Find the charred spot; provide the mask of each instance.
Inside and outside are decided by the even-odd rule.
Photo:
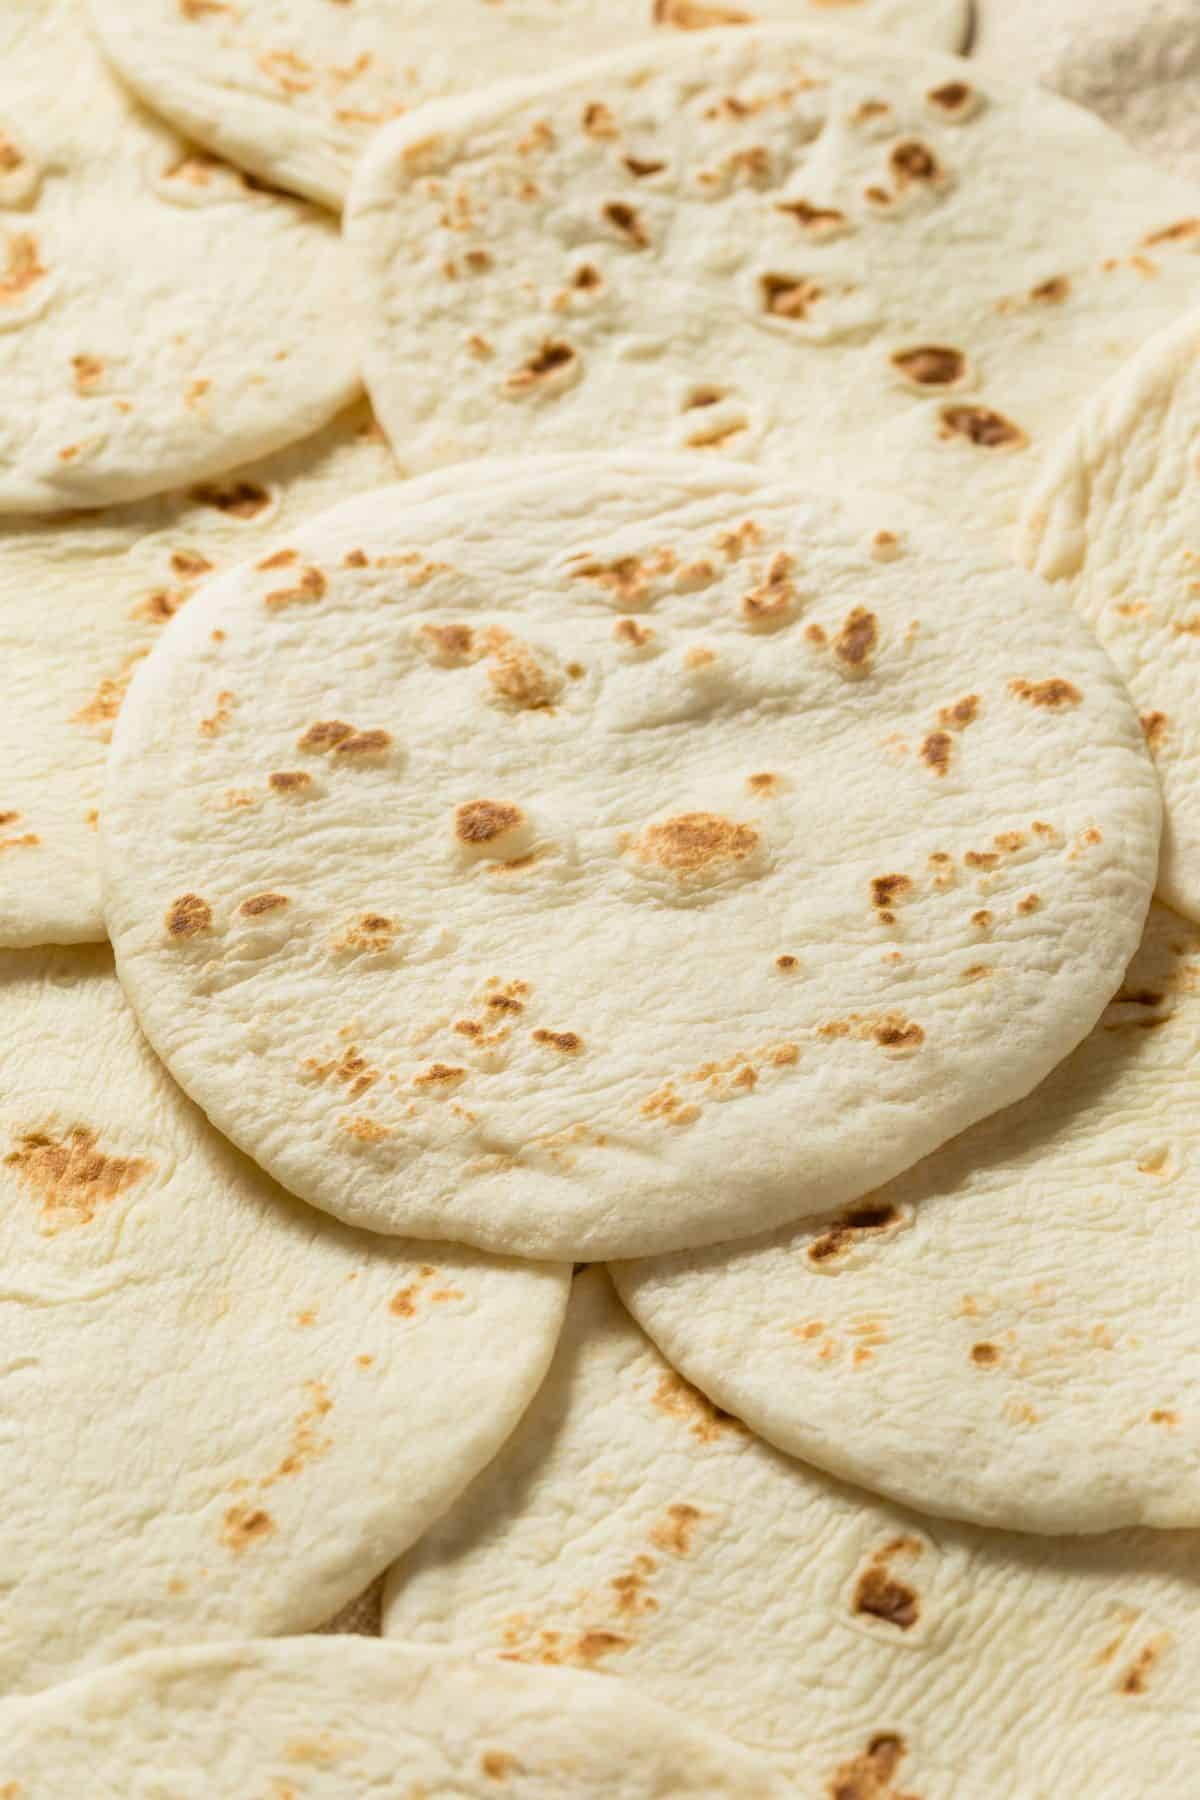
[[[887,1732],[874,1735],[863,1752],[838,1766],[831,1777],[827,1790],[829,1800],[917,1800],[917,1796],[901,1796],[893,1793],[892,1783],[906,1754],[905,1740],[896,1733]]]
[[[582,291],[594,291],[603,285],[602,278],[598,270],[591,264],[584,263],[576,269],[572,278],[572,286],[576,289]]]
[[[1070,280],[1065,276],[1055,276],[1038,283],[1029,290],[1029,300],[1039,304],[1060,304],[1066,300],[1070,292]]]
[[[299,559],[299,554],[295,549],[284,548],[259,561],[255,566],[260,570],[269,570],[294,565]]]
[[[947,773],[951,761],[953,741],[948,732],[941,730],[928,734],[922,742],[920,749],[921,759],[934,774],[941,777]]]
[[[355,727],[339,720],[316,722],[306,730],[298,740],[298,749],[316,752],[323,752],[332,750],[341,743],[355,734]]]
[[[1200,236],[1200,218],[1189,218],[1151,233],[1142,240],[1143,247],[1149,248],[1163,243],[1185,241]]]
[[[775,210],[790,216],[806,232],[815,236],[839,227],[845,223],[846,215],[841,210],[816,206],[804,200],[775,203]]]
[[[855,1614],[873,1616],[906,1632],[917,1622],[920,1612],[919,1597],[914,1589],[890,1573],[885,1565],[874,1562],[861,1574],[854,1593],[853,1610]]]
[[[274,892],[263,892],[242,902],[238,909],[241,914],[250,917],[257,917],[285,907],[290,903],[287,896]]]
[[[759,277],[759,287],[763,311],[771,315],[791,319],[803,320],[807,317],[810,307],[823,296],[824,289],[809,277],[777,273],[766,273]]]
[[[663,170],[668,165],[662,160],[643,159],[629,154],[622,159],[625,166],[632,176],[638,179],[649,177]]]
[[[1082,697],[1080,690],[1069,681],[1057,677],[1037,682],[1031,682],[1023,678],[1017,678],[1009,681],[1009,691],[1016,697],[1033,705],[1055,710],[1080,704]]]
[[[969,107],[974,97],[972,88],[963,81],[951,81],[928,91],[926,99],[945,114],[951,117],[961,116]]]
[[[978,1367],[992,1367],[1000,1361],[1000,1352],[996,1345],[989,1342],[981,1342],[973,1345],[970,1353],[972,1362]]]
[[[793,973],[799,966],[799,959],[793,954],[784,954],[776,957],[775,966],[781,973]]]
[[[889,164],[897,186],[902,189],[913,184],[932,184],[940,178],[942,172],[936,156],[928,147],[916,140],[905,140],[892,149],[889,159]]]
[[[671,872],[682,876],[699,870],[742,861],[754,851],[759,841],[759,834],[749,825],[707,812],[689,812],[649,826],[643,831],[637,845],[639,860],[655,863]]]
[[[444,1089],[455,1085],[466,1077],[468,1072],[464,1067],[447,1065],[436,1061],[413,1078],[413,1086],[419,1089]]]
[[[978,718],[980,707],[979,696],[972,694],[963,697],[946,707],[939,709],[939,724],[945,728],[962,731]]]
[[[543,1028],[537,1028],[532,1034],[533,1040],[538,1043],[555,1049],[568,1055],[577,1053],[583,1046],[582,1040],[576,1033],[569,1031],[558,1032]]]
[[[948,386],[962,379],[966,368],[966,358],[960,350],[948,346],[934,345],[922,345],[892,353],[890,360],[893,366],[909,380],[923,386]]]
[[[574,363],[576,359],[576,352],[569,344],[560,340],[546,340],[539,349],[522,367],[509,375],[506,380],[506,386],[511,392],[523,391],[548,380]]]
[[[385,752],[392,742],[391,735],[383,729],[374,728],[363,731],[352,731],[349,736],[342,737],[333,747],[333,753],[340,757],[363,758],[375,756]]]
[[[1160,711],[1153,711],[1141,717],[1140,722],[1148,746],[1152,751],[1159,748],[1164,741],[1169,723],[1168,715]]]
[[[647,247],[650,240],[636,210],[628,202],[607,202],[602,208],[603,217],[622,238],[633,247],[640,249]]]
[[[878,911],[890,910],[900,898],[912,890],[913,883],[909,877],[900,873],[893,873],[873,878],[871,882],[871,894],[872,906]]]
[[[978,447],[993,449],[1013,449],[1024,447],[1028,441],[1022,429],[997,411],[981,406],[960,405],[941,408],[941,435],[946,438],[961,437]]]
[[[713,1405],[708,1399],[676,1372],[670,1371],[661,1378],[652,1397],[652,1402],[656,1409],[671,1417],[687,1423],[692,1436],[702,1443],[714,1442],[727,1430],[740,1431],[744,1429],[734,1417]]]
[[[878,625],[875,615],[859,605],[849,613],[834,641],[834,653],[844,667],[853,672],[865,672],[878,642]]]
[[[482,1752],[480,1766],[484,1775],[495,1780],[506,1780],[518,1767],[517,1759],[512,1754],[495,1750]]]
[[[791,578],[793,559],[786,552],[779,552],[772,560],[764,579],[742,597],[739,607],[743,618],[750,626],[769,627],[785,623],[792,613],[796,597],[795,588]]]
[[[460,842],[468,844],[483,844],[492,842],[520,824],[525,816],[520,808],[509,803],[480,800],[459,805],[455,814],[455,835]]]
[[[1114,997],[1114,1003],[1128,1004],[1150,1008],[1159,1007],[1163,1002],[1165,997],[1163,993],[1145,988],[1132,988],[1122,987]]]
[[[276,771],[268,775],[268,786],[277,793],[296,793],[312,786],[312,777],[303,771]]]
[[[243,480],[222,484],[205,484],[195,487],[191,492],[191,498],[199,504],[214,508],[227,515],[246,520],[256,517],[271,505],[271,496],[264,488],[253,482]]]
[[[901,1213],[890,1203],[864,1203],[848,1209],[834,1224],[811,1243],[807,1253],[810,1261],[819,1264],[836,1258],[852,1247],[856,1239],[893,1228],[901,1222]]]
[[[200,934],[210,929],[212,924],[212,911],[208,903],[195,894],[185,894],[172,903],[165,916],[165,925],[168,935],[174,939],[186,939]]]

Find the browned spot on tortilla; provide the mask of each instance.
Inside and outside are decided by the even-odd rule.
[[[192,21],[198,21],[210,15],[226,14],[231,10],[224,0],[178,0],[180,11],[185,19]]]
[[[1029,297],[1032,301],[1043,304],[1060,304],[1068,297],[1070,290],[1070,282],[1066,276],[1055,276],[1035,285],[1029,292]]]
[[[951,81],[928,91],[926,98],[944,112],[952,116],[962,112],[973,98],[973,91],[968,84],[960,81]]]
[[[340,1118],[338,1122],[339,1129],[347,1135],[362,1143],[375,1144],[383,1141],[391,1135],[390,1129],[372,1118],[355,1115],[347,1115]]]
[[[10,173],[24,164],[25,159],[17,146],[7,134],[0,130],[0,172]]]
[[[298,748],[309,751],[322,752],[333,749],[355,735],[355,727],[342,721],[317,721],[307,729],[298,740]]]
[[[989,1342],[980,1342],[972,1346],[971,1353],[971,1359],[974,1364],[981,1367],[987,1367],[994,1366],[1000,1359],[1000,1351],[995,1345]]]
[[[545,381],[574,362],[577,354],[569,344],[558,340],[547,340],[522,367],[514,371],[506,378],[505,385],[510,391],[521,392]]]
[[[464,1067],[446,1065],[440,1062],[435,1062],[413,1078],[413,1086],[422,1090],[436,1089],[444,1091],[456,1085],[466,1078],[468,1072]]]
[[[105,366],[100,358],[86,354],[76,354],[71,359],[76,390],[83,394],[92,391],[103,377]]]
[[[923,345],[892,353],[891,360],[894,367],[912,381],[922,386],[947,386],[961,379],[966,369],[966,358],[960,350],[948,346]]]
[[[390,948],[395,938],[397,928],[393,919],[371,912],[360,915],[333,943],[334,950],[363,950],[369,953],[378,954]]]
[[[304,771],[277,771],[269,774],[268,783],[271,789],[279,793],[293,793],[301,791],[312,785],[312,777]]]
[[[210,905],[197,895],[188,893],[178,898],[171,904],[165,916],[165,925],[168,935],[175,940],[193,937],[210,929],[212,922],[212,913]]]
[[[891,1203],[861,1202],[843,1213],[836,1222],[810,1244],[807,1253],[810,1261],[820,1264],[840,1256],[862,1238],[895,1228],[901,1221],[901,1215]]]
[[[753,852],[759,841],[759,834],[749,825],[708,812],[688,812],[646,827],[637,841],[635,852],[639,861],[653,863],[680,877],[705,869],[714,869],[724,864],[739,863]]]
[[[350,1099],[357,1099],[379,1080],[379,1071],[368,1064],[356,1045],[350,1045],[337,1056],[323,1062],[311,1057],[304,1060],[303,1067],[320,1082],[331,1077],[349,1088]]]
[[[100,1205],[116,1198],[153,1171],[157,1164],[143,1157],[114,1157],[97,1149],[98,1132],[78,1125],[58,1138],[44,1132],[28,1132],[15,1140],[16,1146],[4,1159],[5,1165],[14,1168],[20,1181],[42,1200],[46,1214],[55,1225],[80,1225],[90,1223]]]
[[[72,722],[99,727],[103,741],[108,742],[111,737],[111,725],[118,716],[137,664],[144,652],[140,652],[131,658],[124,669],[119,674],[101,679],[94,697],[72,715]]]
[[[496,643],[489,656],[488,681],[494,693],[513,706],[528,710],[546,709],[557,691],[557,685],[534,652],[526,645],[509,640]]]
[[[1032,683],[1022,677],[1009,680],[1008,689],[1014,696],[1037,706],[1056,710],[1066,706],[1077,706],[1082,701],[1082,694],[1076,686],[1067,680],[1054,678]]]
[[[1147,248],[1166,242],[1175,242],[1187,240],[1200,235],[1200,218],[1189,218],[1155,231],[1143,238],[1142,245]]]
[[[786,973],[792,973],[799,965],[798,957],[790,954],[784,954],[776,958],[775,966],[780,971]]]
[[[214,568],[212,562],[200,553],[186,550],[178,550],[171,553],[170,561],[173,572],[182,580],[197,580]]]
[[[250,898],[241,903],[238,910],[243,915],[255,917],[286,907],[289,903],[287,896],[274,892],[264,892]]]
[[[753,773],[747,779],[747,786],[753,794],[768,795],[778,791],[782,785],[782,779],[776,774],[768,772]]]
[[[1152,751],[1159,749],[1165,738],[1169,722],[1168,714],[1156,710],[1142,716],[1140,722],[1147,744]]]
[[[647,247],[650,241],[643,224],[636,210],[626,202],[615,201],[604,204],[601,210],[604,218],[623,239],[633,247],[640,249]]]
[[[878,1550],[861,1574],[855,1588],[852,1609],[855,1614],[866,1614],[904,1631],[910,1630],[920,1617],[920,1601],[916,1590],[893,1574],[890,1564],[899,1555],[919,1554],[921,1547],[917,1539],[899,1538]]]
[[[961,698],[950,705],[939,709],[938,719],[941,726],[951,730],[964,730],[979,717],[980,704],[978,695],[971,694]]]
[[[873,878],[871,882],[871,895],[873,908],[881,912],[889,911],[901,897],[910,892],[913,886],[912,879],[902,873],[894,873]]]
[[[392,742],[391,734],[379,728],[374,728],[363,731],[354,731],[347,737],[341,738],[334,747],[334,754],[339,757],[364,758],[375,756],[384,753]]]
[[[232,715],[232,710],[236,702],[236,697],[230,690],[223,690],[217,696],[213,713],[201,719],[198,729],[202,735],[212,737],[220,734]]]
[[[533,1040],[538,1043],[552,1047],[566,1054],[574,1054],[583,1048],[583,1041],[577,1034],[571,1031],[558,1032],[539,1027],[532,1034]]]
[[[16,822],[21,816],[20,812],[15,810],[0,811],[0,829]]]
[[[459,623],[446,625],[425,624],[421,628],[421,634],[438,660],[448,665],[456,665],[464,663],[471,659],[474,648],[474,633],[469,626]]]
[[[655,635],[652,628],[643,625],[633,618],[621,618],[614,624],[614,636],[620,642],[628,644],[636,648],[644,647]]]
[[[790,216],[806,231],[815,235],[823,231],[844,224],[846,215],[841,210],[815,206],[804,200],[776,203],[775,209]]]
[[[1041,904],[1040,897],[1035,893],[1030,893],[1023,897],[1017,904],[1017,910],[1019,914],[1028,915],[1038,910]]]
[[[133,608],[130,616],[136,618],[144,618],[156,623],[164,623],[173,616],[188,599],[188,593],[177,590],[158,589],[153,591]]]
[[[759,277],[759,285],[763,310],[769,314],[785,318],[802,320],[808,317],[809,308],[823,296],[824,289],[809,277],[769,272]]]
[[[1169,1409],[1154,1409],[1149,1415],[1149,1421],[1158,1424],[1163,1424],[1169,1427],[1174,1427],[1179,1421],[1179,1413]]]
[[[609,107],[604,102],[591,102],[584,107],[582,118],[583,129],[589,135],[595,138],[614,138],[617,134],[616,122]]]
[[[458,805],[455,815],[455,835],[461,843],[480,844],[492,842],[520,824],[525,816],[520,808],[510,803],[481,800]]]
[[[296,604],[312,603],[321,599],[327,591],[327,580],[322,571],[314,566],[308,566],[295,585],[270,591],[264,597],[264,605],[274,611],[282,610]]]
[[[878,641],[878,626],[875,614],[858,605],[847,616],[834,641],[834,653],[846,669],[852,672],[866,672]]]
[[[905,140],[893,148],[890,154],[889,162],[897,187],[902,189],[911,185],[937,182],[942,172],[935,155],[928,147],[916,140]]]
[[[6,268],[0,278],[0,305],[8,304],[17,299],[48,273],[40,261],[36,239],[28,232],[14,233],[8,240]]]
[[[740,603],[741,614],[748,624],[759,627],[775,626],[785,622],[792,614],[796,597],[795,588],[791,578],[794,558],[784,552],[779,552],[773,558],[763,579],[743,596]]]
[[[653,18],[655,23],[683,30],[693,30],[753,23],[754,15],[731,7],[700,4],[698,0],[654,0]]]
[[[482,1753],[480,1761],[481,1770],[485,1776],[495,1780],[504,1780],[518,1769],[518,1759],[505,1751],[490,1750]]]
[[[41,844],[40,835],[33,833],[28,832],[5,838],[0,838],[0,851],[22,847],[35,847]]]
[[[627,155],[622,159],[625,166],[636,179],[645,178],[662,171],[666,166],[665,161],[639,158],[632,155]]]
[[[953,741],[948,732],[940,730],[927,734],[920,747],[920,755],[923,762],[939,777],[944,777],[950,765],[953,745]]]
[[[256,566],[259,570],[268,570],[294,565],[299,559],[299,554],[295,549],[284,548],[259,561]]]
[[[1024,447],[1029,440],[1021,428],[998,412],[983,406],[973,405],[944,406],[940,413],[940,435],[945,438],[962,437],[978,447],[993,449],[1012,449]]]
[[[1120,1679],[1118,1685],[1119,1691],[1127,1695],[1139,1695],[1145,1692],[1148,1679],[1160,1657],[1171,1641],[1170,1634],[1163,1632],[1143,1647]]]
[[[309,1381],[304,1384],[310,1398],[294,1423],[289,1448],[276,1468],[259,1483],[261,1488],[268,1489],[279,1481],[299,1473],[311,1463],[321,1459],[332,1446],[332,1440],[318,1431],[318,1422],[332,1410],[334,1404],[323,1381]]]
[[[662,1376],[652,1396],[652,1404],[664,1414],[687,1423],[692,1436],[702,1443],[714,1442],[727,1430],[745,1432],[739,1421],[715,1406],[677,1372],[671,1371]]]
[[[228,515],[245,520],[254,518],[272,504],[269,493],[259,485],[250,481],[240,480],[222,484],[204,484],[192,489],[191,498],[196,502],[216,509]]]
[[[905,1740],[896,1733],[886,1732],[872,1736],[863,1752],[840,1765],[834,1770],[827,1788],[829,1800],[919,1800],[919,1796],[902,1794],[892,1785],[906,1752]]]
[[[246,1505],[235,1505],[225,1512],[221,1532],[222,1542],[231,1550],[240,1553],[255,1543],[263,1540],[274,1532],[275,1525],[271,1515],[261,1508],[253,1508]]]
[[[649,1541],[659,1548],[680,1556],[686,1556],[691,1553],[695,1531],[703,1515],[700,1509],[689,1503],[677,1502],[668,1506],[663,1515],[649,1530]]]

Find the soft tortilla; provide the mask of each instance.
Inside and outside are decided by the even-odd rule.
[[[1134,712],[1086,626],[1006,561],[915,523],[896,533],[891,509],[770,486],[747,466],[628,455],[510,472],[468,466],[416,501],[401,487],[361,498],[291,533],[264,557],[209,582],[169,625],[135,676],[115,730],[101,821],[107,915],[124,985],[160,1054],[217,1125],[296,1193],[352,1222],[542,1257],[629,1255],[731,1238],[854,1198],[1039,1080],[1092,1026],[1140,936],[1157,857],[1158,792]]]
[[[546,1370],[566,1302],[567,1270],[500,1263],[465,1251],[370,1239],[332,1223],[278,1190],[210,1128],[164,1075],[123,1001],[106,950],[79,949],[0,956],[0,1186],[4,1199],[4,1432],[0,1455],[6,1521],[0,1565],[0,1688],[23,1692],[162,1642],[303,1630],[326,1620],[443,1510],[510,1432]]]
[[[1132,1532],[1090,1538],[1032,1539],[928,1520],[843,1486],[777,1453],[710,1406],[665,1364],[617,1304],[603,1272],[578,1275],[562,1342],[545,1385],[507,1447],[389,1578],[384,1630],[412,1641],[446,1643],[511,1661],[594,1667],[773,1756],[797,1800],[984,1800],[1078,1795],[1115,1800],[1175,1791],[1200,1752],[1200,1617],[1196,1534]]]

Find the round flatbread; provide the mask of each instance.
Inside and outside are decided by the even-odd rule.
[[[605,1257],[728,1239],[854,1198],[1037,1081],[1090,1029],[1139,938],[1155,870],[1159,798],[1135,714],[1087,627],[1007,562],[866,501],[803,497],[742,465],[632,456],[529,465],[521,476],[458,470],[453,491],[406,507],[404,488],[365,496],[290,534],[269,554],[205,585],[138,669],[114,734],[101,823],[107,918],[126,989],[159,1053],[214,1122],[296,1193],[352,1222],[538,1256]]]
[[[829,19],[939,49],[959,49],[965,35],[970,0],[753,0],[750,7],[717,0],[610,0],[602,7],[585,0],[507,0],[503,5],[437,0],[290,0],[285,10],[272,0],[91,0],[93,16],[106,51],[135,90],[192,138],[258,174],[337,209],[342,206],[356,159],[379,126],[430,99],[534,74],[666,33],[775,20]]]
[[[289,1800],[493,1800],[784,1800],[784,1791],[766,1760],[615,1681],[567,1670],[530,1670],[413,1646],[306,1638],[154,1652],[6,1708],[0,1716],[0,1791],[20,1800],[59,1800],[69,1792],[103,1800],[247,1800],[250,1795]]]
[[[1200,1254],[1192,1224],[1200,1159],[1191,1098],[1200,1075],[1200,937],[1176,915],[1155,906],[1142,944],[1113,1003],[1084,1044],[1022,1103],[988,1119],[855,1207],[768,1240],[711,1253],[616,1266],[621,1295],[667,1356],[708,1394],[783,1449],[923,1510],[1014,1530],[1095,1533],[1126,1525],[1200,1527],[1200,1344],[1194,1324],[1200,1288]]]
[[[396,466],[367,408],[360,404],[304,443],[228,476],[168,495],[99,512],[10,522],[0,537],[0,653],[5,673],[5,699],[0,718],[0,947],[96,941],[104,939],[96,839],[104,759],[128,681],[166,622],[209,573],[247,557],[308,515],[356,493],[395,480]]]
[[[357,385],[357,348],[345,327],[344,265],[333,223],[313,208],[255,186],[233,169],[199,153],[128,100],[91,44],[81,0],[9,0],[0,19],[0,371],[5,399],[0,428],[0,512],[53,511],[125,501],[217,475],[314,432],[351,398]]]
[[[873,478],[927,501],[962,528],[1009,536],[1036,455],[1105,374],[1195,298],[1200,238],[1193,188],[1153,169],[1091,117],[1040,91],[1015,88],[956,58],[906,54],[831,31],[758,29],[677,37],[509,91],[441,102],[380,132],[361,162],[346,216],[368,316],[367,378],[385,430],[412,471],[520,444],[529,451],[636,445],[734,455],[810,472],[822,464],[850,492]],[[1104,204],[1079,204],[1089,177]]]
[[[1158,892],[1191,919],[1200,919],[1200,727],[1195,704],[1200,671],[1200,473],[1195,452],[1200,419],[1200,315],[1193,314],[1154,340],[1090,402],[1047,459],[1027,497],[1018,547],[1025,561],[1064,589],[1095,630],[1134,696],[1162,783],[1166,811]]]
[[[562,1319],[569,1273],[355,1234],[292,1200],[217,1136],[165,1076],[124,1003],[106,950],[85,948],[0,955],[0,1190],[4,1203],[4,1415],[0,1471],[7,1502],[0,1582],[0,1684],[6,1692],[35,1690],[68,1674],[162,1642],[306,1629],[327,1619],[447,1506],[507,1436],[542,1378]]]
[[[420,1643],[448,1643],[509,1662],[595,1668],[772,1756],[798,1800],[963,1800],[986,1796],[1094,1795],[1119,1800],[1172,1789],[1200,1752],[1200,1727],[1194,1701],[1200,1661],[1196,1534],[1132,1532],[1089,1538],[1037,1539],[937,1523],[845,1487],[777,1453],[711,1406],[662,1360],[617,1304],[602,1271],[578,1275],[563,1337],[546,1383],[506,1448],[388,1579],[384,1631]]]

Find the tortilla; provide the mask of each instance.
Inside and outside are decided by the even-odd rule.
[[[1195,704],[1200,663],[1200,476],[1194,451],[1200,418],[1200,316],[1194,313],[1149,343],[1119,376],[1099,390],[1048,456],[1026,499],[1019,549],[1023,559],[1067,593],[1111,655],[1142,715],[1142,723],[1162,781],[1165,811],[1159,893],[1190,919],[1200,919],[1200,729]]]
[[[1086,626],[1009,563],[858,494],[852,502],[768,484],[745,465],[633,456],[461,470],[414,502],[402,487],[362,497],[288,534],[268,554],[208,582],[140,664],[114,733],[101,820],[106,913],[124,986],[160,1055],[214,1122],[296,1194],[354,1223],[541,1257],[627,1256],[739,1236],[853,1199],[996,1107],[1024,1095],[1090,1029],[1139,939],[1156,866],[1159,796],[1134,712]]]
[[[16,1800],[60,1800],[68,1792],[105,1800],[247,1800],[251,1794],[287,1800],[342,1800],[370,1794],[372,1800],[672,1800],[784,1800],[766,1761],[615,1682],[571,1671],[522,1669],[394,1644],[308,1639],[163,1650],[72,1682],[0,1711],[0,1777]]]
[[[159,1643],[303,1630],[327,1620],[439,1514],[500,1446],[543,1377],[562,1318],[570,1271],[497,1262],[465,1251],[370,1239],[332,1223],[277,1189],[205,1124],[150,1055],[120,994],[107,950],[89,948],[0,955],[0,1188],[4,1201],[4,1426],[0,1465],[7,1510],[0,1573],[0,1685],[6,1693],[31,1690]]]
[[[166,622],[213,570],[253,555],[280,531],[350,494],[395,480],[395,465],[366,407],[360,404],[304,443],[211,483],[102,512],[10,522],[0,537],[0,649],[7,685],[0,725],[0,946],[98,941],[104,939],[96,835],[104,759],[128,681]]]
[[[1037,1539],[933,1522],[834,1482],[773,1450],[707,1403],[660,1358],[616,1303],[603,1272],[578,1275],[562,1341],[546,1382],[517,1433],[456,1505],[398,1565],[387,1583],[385,1632],[424,1644],[445,1643],[510,1662],[591,1667],[773,1756],[797,1800],[947,1800],[1087,1794],[1113,1800],[1175,1790],[1200,1749],[1195,1694],[1200,1665],[1196,1534],[1128,1531],[1104,1537]]]
[[[260,176],[340,210],[356,159],[378,126],[433,98],[545,71],[669,32],[769,21],[829,20],[950,51],[962,46],[970,0],[754,0],[753,9],[709,0],[573,0],[508,0],[501,6],[461,0],[454,7],[417,0],[291,0],[285,8],[267,0],[91,0],[94,21],[108,55],[132,87],[188,135]]]
[[[1200,1346],[1192,1324],[1200,1278],[1191,1207],[1197,1203],[1192,1095],[1200,1065],[1200,935],[1159,905],[1119,993],[1085,1043],[1020,1105],[993,1116],[845,1212],[721,1253],[616,1266],[621,1295],[667,1356],[709,1395],[784,1450],[928,1512],[1027,1532],[1100,1532],[1127,1525],[1200,1527]]]
[[[6,401],[0,423],[0,513],[55,511],[126,501],[213,477],[314,432],[352,397],[358,385],[357,346],[345,325],[344,266],[335,229],[317,210],[256,186],[153,121],[126,97],[91,44],[81,0],[8,0],[0,18],[0,372]]]
[[[810,28],[691,33],[508,90],[438,102],[380,131],[359,166],[345,220],[367,315],[366,375],[381,421],[410,472],[519,445],[528,452],[634,446],[725,453],[824,477],[850,492],[872,481],[936,506],[945,523],[1002,540],[1005,550],[1038,453],[1108,372],[1193,299],[1200,282],[1195,190],[1146,164],[1094,119],[1045,93],[1012,87],[974,64]],[[1103,203],[1080,204],[1090,184]]]

